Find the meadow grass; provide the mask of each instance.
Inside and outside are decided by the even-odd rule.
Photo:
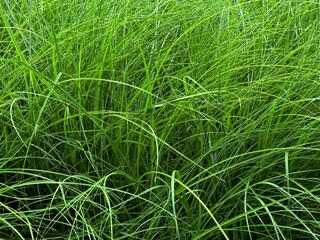
[[[320,5],[318,1],[228,0],[224,1],[126,0],[63,0],[2,0],[0,6],[0,239],[254,239],[320,239],[320,233],[320,121],[319,117],[320,107]]]

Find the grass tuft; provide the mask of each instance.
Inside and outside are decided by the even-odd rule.
[[[320,192],[319,89],[320,57],[319,52],[320,6],[318,1],[209,1],[205,0],[185,1],[149,1],[143,0],[95,1],[38,1],[2,0],[0,6],[0,239],[246,239],[320,239],[319,200]]]

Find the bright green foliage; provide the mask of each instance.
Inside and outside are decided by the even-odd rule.
[[[28,0],[1,0],[0,5],[0,239],[253,239],[320,239],[320,6],[319,1],[229,0],[153,0]]]

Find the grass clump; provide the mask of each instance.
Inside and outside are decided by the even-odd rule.
[[[320,64],[319,45],[320,29],[319,14],[320,6],[317,1],[160,1],[34,1],[4,1],[0,5],[0,130],[0,237],[4,239],[247,239],[318,239],[320,230],[318,205],[320,192],[319,175],[319,82]]]

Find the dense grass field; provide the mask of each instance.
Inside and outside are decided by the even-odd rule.
[[[1,0],[0,8],[0,239],[116,239],[193,239],[291,239],[320,239],[320,4],[318,0],[277,1],[273,0],[109,0]]]

